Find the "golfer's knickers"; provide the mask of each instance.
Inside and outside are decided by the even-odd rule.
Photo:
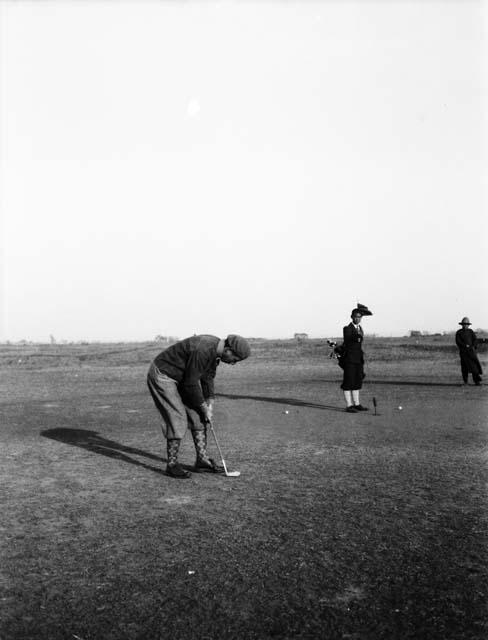
[[[192,430],[197,424],[196,414],[185,406],[178,391],[178,383],[174,380],[162,372],[152,363],[148,371],[147,380],[148,387],[155,404],[162,418],[162,429],[164,436],[168,439],[182,439],[189,425]]]

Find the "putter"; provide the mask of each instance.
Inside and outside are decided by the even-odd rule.
[[[240,475],[240,471],[228,471],[225,461],[223,457],[222,452],[217,439],[213,426],[212,421],[209,420],[208,423],[210,427],[210,429],[212,433],[217,447],[219,452],[220,456],[224,469],[225,475],[228,477],[239,477]]]
[[[377,414],[377,404],[376,397],[373,397],[374,413],[375,417]]]

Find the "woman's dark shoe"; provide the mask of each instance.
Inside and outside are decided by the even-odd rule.
[[[217,464],[213,459],[210,458],[206,460],[202,459],[197,459],[194,467],[194,471],[197,472],[222,473],[224,473],[224,467]]]
[[[358,411],[355,406],[348,406],[345,411],[349,413],[358,413]]]
[[[166,470],[166,474],[173,478],[180,479],[187,479],[192,475],[182,467],[179,463],[174,463],[176,464],[167,465]]]
[[[369,410],[368,408],[363,406],[360,404],[356,405],[354,405],[354,408],[358,411],[365,411]]]

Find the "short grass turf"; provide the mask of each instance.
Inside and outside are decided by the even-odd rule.
[[[100,640],[253,640],[305,638],[484,640],[488,635],[487,589],[486,387],[460,387],[457,355],[445,347],[419,354],[408,346],[392,362],[389,350],[369,363],[362,401],[372,409],[360,415],[344,414],[339,384],[340,371],[320,342],[303,346],[279,342],[255,344],[255,359],[234,367],[219,367],[215,426],[230,469],[242,471],[239,479],[196,473],[187,481],[177,481],[164,475],[165,449],[154,407],[145,387],[145,372],[157,344],[116,350],[92,346],[86,354],[58,349],[58,360],[43,358],[42,349],[20,363],[16,357],[1,366],[0,379],[6,392],[0,402],[1,476],[2,495],[0,591],[0,639],[5,640],[63,639]],[[180,459],[190,469],[195,456],[190,436],[185,436]],[[372,408],[372,397],[377,398],[377,416]]]

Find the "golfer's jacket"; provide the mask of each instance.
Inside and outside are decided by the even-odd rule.
[[[179,383],[178,390],[185,404],[189,407],[196,410],[207,400],[214,397],[214,380],[219,360],[217,356],[217,347],[220,339],[216,336],[206,335],[198,335],[179,341],[162,352],[155,358],[154,363],[160,371]]]
[[[361,326],[359,324],[357,329],[353,322],[343,328],[344,348],[344,354],[342,357],[342,361],[346,364],[360,364],[364,362],[364,357],[362,349],[362,343],[364,338],[364,334]]]

